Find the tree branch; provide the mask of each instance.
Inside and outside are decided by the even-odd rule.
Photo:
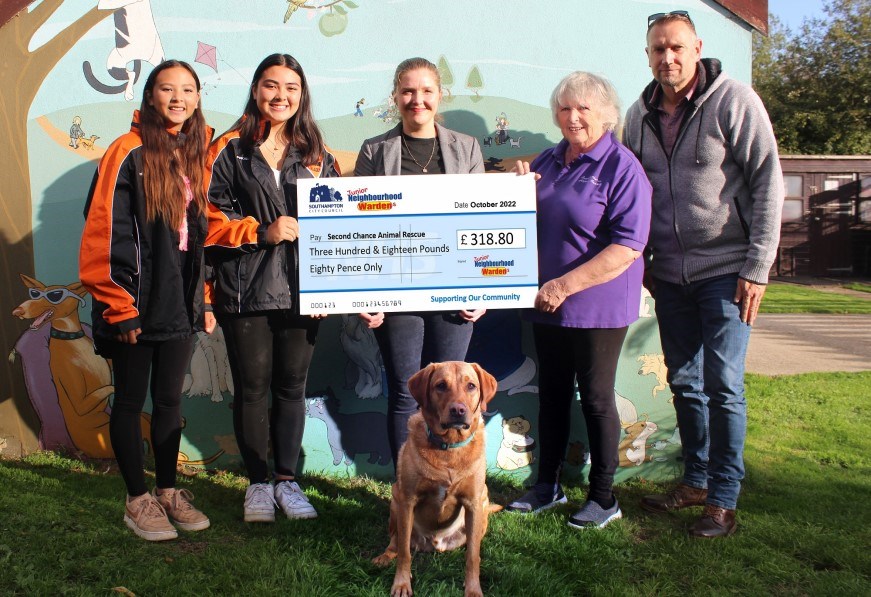
[[[31,10],[25,10],[20,16],[23,25],[27,25],[21,28],[31,32],[31,34],[37,30],[46,22],[62,3],[62,0],[44,0]]]
[[[33,57],[39,55],[39,60],[29,62],[32,67],[35,62],[39,63],[47,74],[78,40],[92,28],[112,12],[99,9],[95,6],[59,33],[55,37],[32,53]],[[40,85],[43,77],[40,77]]]

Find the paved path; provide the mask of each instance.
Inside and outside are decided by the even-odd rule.
[[[785,314],[762,314],[757,317],[751,336],[747,360],[747,372],[769,375],[787,375],[810,372],[822,372],[841,371],[851,372],[871,370],[871,315]]]

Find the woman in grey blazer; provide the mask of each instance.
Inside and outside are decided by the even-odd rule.
[[[442,127],[435,122],[441,95],[441,82],[437,67],[424,58],[411,58],[400,63],[395,72],[392,96],[402,120],[401,124],[386,133],[365,141],[359,152],[354,172],[355,176],[484,173],[483,159],[477,139]],[[358,315],[374,330],[382,354],[388,381],[387,432],[395,467],[399,450],[406,439],[408,418],[417,410],[417,403],[408,391],[407,380],[421,368],[432,362],[464,360],[472,333],[473,323],[485,313],[484,309],[455,311],[390,313],[362,313]]]

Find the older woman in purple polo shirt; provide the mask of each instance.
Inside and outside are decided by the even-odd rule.
[[[576,529],[600,528],[623,516],[611,487],[617,466],[621,424],[615,404],[614,387],[618,359],[629,325],[638,318],[643,267],[640,257],[648,238],[651,209],[651,187],[636,157],[619,143],[613,132],[620,120],[619,99],[613,86],[603,77],[576,71],[562,80],[550,97],[554,120],[565,138],[554,147],[543,151],[531,164],[519,161],[515,170],[520,174],[534,172],[537,182],[537,211],[540,290],[526,318],[532,322],[539,363],[539,432],[540,456],[537,482],[529,492],[509,505],[507,510],[532,514],[567,501],[558,479],[568,442],[576,381],[588,433],[591,461],[588,499],[567,523]]]

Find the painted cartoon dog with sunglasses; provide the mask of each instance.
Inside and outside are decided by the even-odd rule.
[[[79,282],[66,285],[46,285],[21,273],[21,281],[27,289],[29,298],[13,310],[12,315],[21,319],[31,319],[30,330],[37,330],[49,321],[51,325],[48,347],[50,372],[57,392],[58,402],[74,449],[91,458],[114,458],[109,435],[109,398],[114,392],[109,362],[95,353],[92,339],[85,334],[78,315],[80,305],[84,305],[87,292]],[[143,413],[141,419],[142,437],[150,444],[150,415]],[[38,413],[41,405],[34,404]],[[31,396],[34,403],[39,397]]]

